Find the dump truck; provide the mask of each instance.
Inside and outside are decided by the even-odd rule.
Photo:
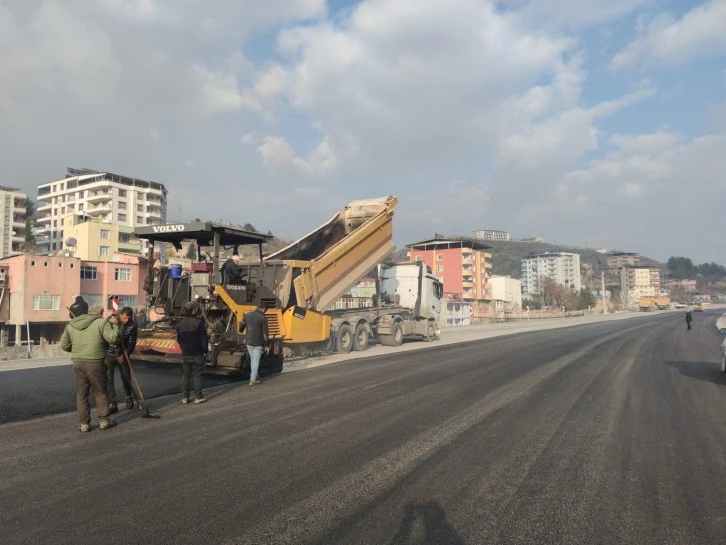
[[[670,305],[670,299],[669,297],[659,296],[661,297],[657,297],[653,300],[655,305],[658,310],[665,310],[669,309]]]
[[[653,311],[655,308],[654,297],[641,297],[639,300],[639,311]]]
[[[390,347],[400,345],[407,334],[430,340],[438,338],[443,286],[424,264],[381,265],[393,249],[392,223],[397,197],[387,197],[353,201],[324,224],[279,251],[263,257],[262,246],[270,237],[209,223],[136,227],[135,234],[151,243],[170,242],[179,248],[183,239],[196,240],[200,258],[187,270],[173,275],[171,268],[149,265],[148,306],[162,316],[150,329],[140,331],[136,354],[138,358],[156,361],[176,361],[180,360],[173,327],[179,319],[184,302],[196,301],[210,332],[211,346],[208,366],[220,373],[245,372],[248,359],[240,328],[244,315],[258,307],[264,308],[267,315],[272,349],[270,355],[281,363],[283,356],[326,350],[345,352],[365,349],[373,338]],[[331,311],[330,306],[354,285],[375,269],[377,289],[375,304],[371,308]],[[240,262],[241,283],[224,285],[220,274],[219,251],[223,245],[237,253],[242,245],[258,245],[258,259]],[[212,260],[202,260],[202,249],[212,246]]]

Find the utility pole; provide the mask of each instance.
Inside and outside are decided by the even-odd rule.
[[[603,305],[603,314],[607,314],[608,312],[607,308],[607,304],[605,288],[605,282],[604,278],[605,274],[605,270],[601,271],[601,289]]]

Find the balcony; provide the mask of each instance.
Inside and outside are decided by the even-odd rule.
[[[110,213],[112,210],[111,204],[103,204],[94,207],[90,207],[86,210],[86,214],[92,216],[96,217]]]
[[[36,209],[37,214],[38,213],[45,212],[50,212],[52,208],[52,206],[49,202],[48,204],[43,204],[42,206],[38,206]]]
[[[113,196],[111,191],[89,191],[86,199],[89,203],[106,202],[112,200]]]

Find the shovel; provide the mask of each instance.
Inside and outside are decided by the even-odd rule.
[[[136,392],[135,393],[139,407],[143,411],[141,418],[159,419],[160,415],[151,415],[146,401],[137,379],[127,352],[124,346],[123,352],[127,368],[134,383]]]

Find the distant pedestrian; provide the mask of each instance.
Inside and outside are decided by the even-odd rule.
[[[202,376],[206,355],[208,351],[208,335],[204,321],[197,318],[198,308],[195,302],[186,302],[183,308],[184,318],[176,325],[176,336],[182,351],[183,372],[181,385],[183,405],[189,403],[190,376],[194,377],[193,381],[195,398],[194,403],[198,404],[206,401],[202,391]]]
[[[133,319],[133,309],[129,307],[123,307],[116,315],[120,324],[120,329],[118,342],[109,345],[105,359],[105,364],[107,368],[107,392],[109,404],[109,413],[114,414],[118,412],[117,399],[114,380],[116,367],[118,366],[124,389],[126,410],[134,407],[133,393],[128,365],[127,356],[132,354],[136,346],[138,330],[137,324]]]
[[[689,309],[686,313],[685,318],[687,326],[687,330],[691,330],[692,329],[691,325],[692,319],[692,314],[690,310]]]
[[[88,303],[80,295],[76,297],[74,303],[68,307],[69,313],[69,319],[73,320],[72,319],[77,317],[88,313],[89,309]]]
[[[72,368],[76,391],[76,403],[81,432],[90,432],[90,416],[89,391],[93,390],[101,430],[114,427],[117,423],[109,419],[109,406],[107,394],[107,373],[104,361],[107,345],[118,342],[119,328],[112,321],[103,319],[103,306],[93,305],[87,313],[74,318],[66,327],[60,341],[61,350],[71,352]]]
[[[264,307],[260,306],[253,311],[245,314],[243,320],[242,328],[245,333],[246,344],[248,352],[250,356],[250,380],[249,385],[253,386],[261,384],[258,374],[259,370],[259,365],[263,351],[268,349],[268,321],[266,316]]]

